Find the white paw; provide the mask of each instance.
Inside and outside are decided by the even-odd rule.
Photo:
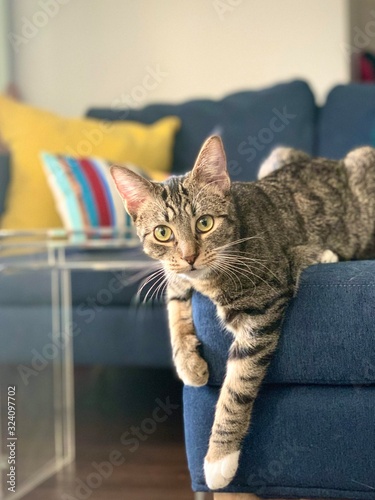
[[[262,179],[272,172],[278,169],[282,163],[283,159],[286,159],[292,150],[289,148],[282,147],[278,147],[273,150],[267,158],[262,163],[258,172],[258,180]]]
[[[215,462],[208,462],[206,459],[204,465],[205,477],[207,485],[211,490],[215,490],[223,488],[229,484],[233,478],[237,470],[238,466],[240,451],[236,451]]]
[[[335,263],[339,261],[337,254],[336,254],[330,250],[325,250],[322,254],[321,259],[321,263]]]

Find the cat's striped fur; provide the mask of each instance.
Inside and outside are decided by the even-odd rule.
[[[230,182],[227,172],[225,156],[221,141],[218,137],[212,137],[205,143],[191,172],[183,176],[173,177],[162,183],[152,183],[121,167],[114,167],[112,173],[127,208],[134,221],[146,253],[162,262],[168,278],[167,299],[174,360],[179,375],[186,384],[197,386],[206,384],[208,377],[207,363],[199,356],[191,311],[191,296],[194,289],[209,297],[217,305],[217,313],[223,324],[233,335],[225,379],[217,405],[205,466],[206,482],[211,489],[222,488],[230,482],[237,469],[241,443],[248,429],[254,401],[277,344],[285,310],[296,289],[300,272],[310,264],[346,259],[375,257],[375,150],[368,147],[355,150],[342,160],[312,159],[291,149],[289,156],[284,148],[281,155],[284,166],[259,181],[250,183]],[[173,239],[164,243],[158,242],[153,231],[160,225],[167,226],[173,233]],[[199,232],[197,226],[201,216],[213,216],[214,225],[208,232]]]

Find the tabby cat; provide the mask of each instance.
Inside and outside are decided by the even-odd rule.
[[[309,265],[324,262],[335,262],[339,259],[363,259],[375,257],[375,149],[364,147],[352,151],[342,160],[313,159],[301,152],[284,148],[276,150],[269,161],[283,163],[282,167],[256,182],[231,182],[227,170],[224,149],[220,138],[214,135],[205,142],[191,172],[181,176],[174,176],[161,183],[151,182],[123,167],[113,166],[111,171],[126,208],[133,219],[146,254],[161,261],[168,279],[167,299],[173,355],[178,374],[185,384],[199,386],[206,384],[209,376],[206,362],[200,356],[191,313],[191,293],[196,290],[209,297],[217,307],[218,318],[233,337],[227,364],[226,376],[218,401],[204,468],[207,485],[212,489],[222,488],[231,481],[237,470],[241,443],[249,427],[253,404],[277,344],[285,309],[296,291],[300,272]]]

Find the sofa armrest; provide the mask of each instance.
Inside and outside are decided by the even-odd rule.
[[[375,303],[375,260],[312,265],[302,273],[298,293],[289,306],[286,315],[277,351],[271,364],[265,382],[267,384],[324,384],[328,385],[375,384],[375,360],[374,343],[375,333],[373,304]],[[208,363],[210,374],[209,385],[218,387],[222,385],[225,375],[227,357],[232,338],[221,327],[216,315],[215,306],[205,297],[198,294],[193,294],[193,317],[203,356]]]
[[[234,493],[254,493],[265,498],[315,498],[365,500],[374,500],[373,482],[375,466],[375,428],[373,424],[375,417],[375,359],[374,344],[375,260],[313,265],[305,270],[301,277],[299,291],[288,308],[277,352],[271,364],[267,377],[255,402],[250,428],[242,444],[239,467],[234,480],[222,491]],[[184,387],[184,414],[187,457],[194,491],[207,491],[203,469],[216,407],[225,374],[225,368],[231,336],[222,329],[213,304],[202,295],[193,294],[194,322],[204,358],[209,365],[210,379],[206,387]]]

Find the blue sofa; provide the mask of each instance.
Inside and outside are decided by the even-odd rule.
[[[254,419],[244,444],[238,472],[231,484],[222,491],[255,493],[263,497],[302,498],[339,498],[363,500],[375,499],[375,261],[312,266],[303,273],[300,290],[288,311],[279,348],[254,409]],[[314,155],[341,158],[348,150],[363,144],[375,144],[375,87],[358,85],[340,86],[332,89],[323,108],[317,108],[310,88],[304,82],[293,82],[257,92],[243,92],[228,97],[220,102],[198,101],[177,105],[154,105],[142,110],[130,112],[127,118],[150,122],[166,114],[176,114],[182,117],[183,127],[176,140],[175,170],[180,173],[190,168],[204,136],[215,132],[221,134],[226,148],[231,176],[235,180],[253,180],[261,162],[273,147],[280,144],[298,147]],[[225,372],[225,366],[230,340],[217,321],[215,309],[208,299],[196,293],[193,300],[194,320],[204,356],[211,368],[208,386],[201,388],[184,387],[184,402],[186,444],[193,489],[197,491],[207,491],[203,473],[203,460],[206,453],[216,403]],[[90,116],[107,119],[121,119],[121,111],[90,110]]]
[[[239,469],[232,483],[222,491],[254,493],[262,497],[281,498],[334,498],[368,500],[375,498],[375,260],[311,266],[303,273],[298,294],[288,309],[279,347],[254,408],[254,417],[243,447]],[[194,321],[202,346],[203,355],[209,364],[210,376],[208,386],[201,388],[184,387],[185,430],[188,459],[194,491],[207,491],[203,473],[203,460],[206,453],[216,404],[225,373],[225,367],[230,341],[217,320],[214,307],[207,298],[196,294],[194,298]],[[317,155],[339,158],[352,148],[361,144],[375,144],[375,86],[350,85],[335,88],[330,94],[324,107],[317,111],[313,152]]]
[[[178,115],[182,121],[182,127],[176,137],[174,150],[173,173],[182,173],[190,169],[204,139],[212,133],[221,133],[227,149],[229,169],[234,180],[254,180],[261,162],[277,144],[289,144],[309,152],[314,150],[317,109],[312,92],[306,83],[298,81],[279,85],[259,91],[246,91],[233,94],[220,101],[206,100],[197,100],[179,104],[154,104],[141,109],[90,109],[87,114],[91,118],[109,120],[134,120],[149,124],[166,115]],[[90,299],[95,299],[100,291],[107,288],[114,273],[74,271],[72,275],[73,305],[73,320],[81,333],[74,338],[74,355],[76,364],[94,364],[148,367],[172,367],[165,309],[163,303],[139,307],[133,301],[139,283],[125,287],[107,304],[99,304],[102,309],[95,316],[95,321],[90,321]],[[13,334],[15,317],[30,325],[33,330],[33,338],[39,338],[40,346],[46,342],[46,332],[50,330],[49,297],[49,280],[34,293],[32,276],[5,276],[0,273],[0,322],[7,344],[6,354],[0,352],[0,362],[3,356],[9,361],[26,362],[31,358],[30,336],[27,331],[17,330],[17,335]],[[6,188],[11,174],[8,156],[0,157],[0,215],[6,207]],[[127,259],[134,255],[134,251],[118,251],[115,260]],[[255,146],[248,144],[248,136],[256,136],[257,142]],[[91,258],[94,252],[87,252],[82,258]],[[30,321],[34,314],[38,321]],[[138,257],[143,254],[138,249]],[[29,290],[33,290],[31,298]]]
[[[375,262],[364,261],[312,266],[303,273],[299,292],[289,308],[279,348],[255,407],[253,423],[244,444],[238,473],[225,492],[252,492],[265,497],[302,498],[336,498],[366,500],[375,500]],[[169,104],[151,105],[139,110],[91,109],[88,116],[109,120],[135,120],[148,123],[168,114],[180,115],[183,125],[176,138],[173,172],[182,173],[190,168],[204,138],[213,133],[221,134],[227,151],[229,170],[233,180],[254,180],[261,162],[276,145],[287,145],[297,147],[311,154],[338,158],[354,147],[365,144],[375,144],[375,86],[358,85],[338,86],[331,91],[324,106],[320,108],[316,105],[312,91],[305,82],[295,81],[259,91],[235,93],[220,101],[198,100],[175,105]],[[132,301],[136,286],[122,289],[89,325],[84,313],[88,298],[107,286],[113,274],[88,272],[73,272],[73,319],[83,330],[74,340],[75,362],[79,364],[96,363],[147,366],[171,366],[171,360],[165,315],[162,303],[137,310]],[[229,339],[218,324],[212,304],[197,293],[194,297],[194,319],[204,356],[210,365],[210,380],[205,388],[184,388],[186,444],[194,491],[206,491],[203,473],[203,459],[206,452],[216,402],[223,379]],[[32,306],[19,295],[20,286],[27,287],[24,281],[18,283],[2,276],[0,280],[0,321],[4,331],[12,318],[11,311],[20,314],[28,307],[42,308],[47,291],[41,287]],[[7,170],[4,157],[0,166],[0,187],[5,181]],[[10,340],[12,357],[20,356],[20,343]],[[128,252],[119,252],[118,258],[128,258]],[[27,355],[28,345],[22,355]]]

